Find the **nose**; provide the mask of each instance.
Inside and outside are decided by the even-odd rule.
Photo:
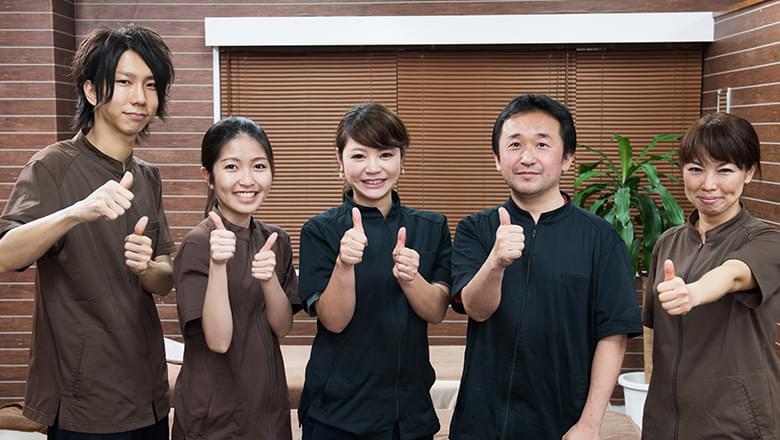
[[[523,164],[533,164],[535,161],[535,157],[533,153],[533,149],[531,148],[525,148],[521,151],[520,156],[520,162]]]
[[[239,184],[243,186],[250,186],[253,184],[252,171],[250,168],[245,168],[240,172],[239,179]]]
[[[717,189],[716,178],[716,172],[706,172],[704,178],[702,186],[703,190],[711,191]]]
[[[131,94],[131,98],[132,104],[137,105],[144,105],[146,102],[146,95],[145,97],[146,91],[143,82],[137,82],[132,88]]]
[[[371,157],[367,159],[366,164],[366,172],[369,173],[376,173],[382,170],[379,164],[379,160],[380,159]]]

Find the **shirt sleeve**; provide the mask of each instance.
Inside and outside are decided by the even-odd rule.
[[[312,316],[316,315],[315,305],[321,294],[326,288],[333,270],[338,254],[338,239],[334,243],[326,237],[320,226],[310,221],[302,226],[300,240],[300,262],[299,295],[303,309]]]
[[[780,250],[780,231],[771,226],[767,225],[750,234],[748,242],[738,249],[726,255],[724,261],[734,259],[744,262],[750,269],[751,273],[757,284],[757,289],[751,292],[739,292],[734,294],[737,301],[751,308],[755,308],[765,303],[772,297],[780,292]]]
[[[204,243],[194,237],[186,239],[174,261],[174,279],[176,290],[176,298],[180,327],[183,334],[191,334],[195,327],[187,325],[202,318],[203,306],[208,282],[209,260],[209,248],[208,243]]]
[[[286,231],[280,229],[280,236],[279,243],[281,244],[280,253],[277,257],[277,276],[286,295],[292,307],[292,313],[295,314],[301,309],[301,302],[298,295],[298,279],[293,262],[293,256],[290,238]]]
[[[481,241],[473,218],[467,217],[460,221],[456,228],[454,243],[452,249],[452,277],[451,304],[454,311],[465,315],[465,311],[460,296],[462,290],[471,280],[476,274],[484,263],[487,258],[489,251],[485,249]]]
[[[51,173],[41,161],[31,161],[21,171],[14,186],[0,218],[0,239],[9,231],[17,227],[54,213],[62,208],[57,185]],[[62,238],[54,244],[55,248],[62,245]]]
[[[601,246],[600,257],[594,268],[596,276],[595,285],[594,318],[596,337],[599,340],[605,337],[618,334],[627,334],[629,338],[642,334],[642,326],[631,264],[625,244],[614,231],[610,229],[608,237],[602,237],[603,246]]]
[[[452,243],[451,237],[446,217],[444,217],[439,243],[438,243],[432,276],[430,282],[435,284],[435,282],[447,285],[448,287],[452,285],[451,272],[451,265]]]
[[[162,185],[158,169],[153,167],[156,186],[158,188],[157,197],[156,195],[158,211],[157,215],[158,225],[157,239],[153,254],[153,259],[160,255],[169,255],[174,253],[176,248],[174,243],[170,236],[170,232],[169,227],[163,206]]]

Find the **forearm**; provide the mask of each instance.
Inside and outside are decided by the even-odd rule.
[[[68,207],[49,215],[19,226],[7,232],[0,241],[0,273],[3,273],[27,267],[36,261],[42,256],[62,237],[80,222]]]
[[[500,303],[501,297],[501,287],[505,268],[497,263],[489,257],[488,258],[477,273],[467,285],[461,290],[461,298],[465,310],[470,319],[480,322],[487,320],[497,309]]]
[[[739,260],[727,260],[726,262],[704,274],[700,279],[692,283],[688,284],[688,288],[692,295],[696,300],[694,306],[711,303],[716,301],[730,293],[748,290],[755,288],[756,284],[749,267],[743,262]]]
[[[225,264],[215,264],[211,262],[209,269],[209,274],[202,315],[202,324],[205,340],[210,350],[219,353],[225,353],[229,349],[232,339],[233,327],[232,314],[228,292],[227,269]]]
[[[446,286],[439,283],[429,283],[419,274],[411,281],[407,282],[399,281],[401,287],[406,296],[407,300],[414,311],[418,316],[428,322],[436,324],[440,323],[444,318],[447,310],[449,295],[449,290]]]
[[[162,296],[167,296],[173,287],[173,270],[170,255],[159,256],[150,262],[148,269],[138,276],[144,291]]]
[[[578,422],[598,430],[601,424],[620,371],[627,343],[627,338],[625,334],[609,336],[601,339],[597,344],[592,364],[591,377],[587,400]]]
[[[275,272],[269,281],[260,281],[265,301],[265,311],[266,317],[275,335],[279,338],[283,337],[288,334],[292,326],[293,321],[292,316],[292,309],[288,299],[278,280]]]
[[[330,331],[335,333],[339,333],[343,331],[352,319],[355,308],[355,279],[354,266],[348,265],[341,262],[340,258],[337,258],[334,268],[327,286],[321,295],[317,303],[316,308],[318,317],[323,326]]]

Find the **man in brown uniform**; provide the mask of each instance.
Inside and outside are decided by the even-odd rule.
[[[49,438],[66,439],[98,438],[115,439],[167,439],[168,389],[161,327],[152,294],[166,295],[172,287],[171,253],[176,249],[170,237],[162,205],[161,184],[158,170],[133,156],[133,147],[156,115],[164,118],[167,93],[174,74],[169,49],[154,31],[131,25],[123,28],[97,30],[86,37],[75,54],[73,69],[77,92],[76,137],[53,144],[38,152],[22,170],[0,218],[0,271],[21,270],[37,263],[34,322],[29,374],[25,399],[24,415],[49,427]]]

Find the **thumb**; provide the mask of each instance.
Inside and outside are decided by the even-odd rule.
[[[268,238],[263,246],[260,250],[260,252],[264,251],[268,251],[272,249],[273,246],[277,240],[278,236],[278,232],[273,232]]]
[[[218,214],[214,211],[210,211],[209,213],[209,217],[217,229],[222,229],[224,231],[225,227],[221,219]]]
[[[120,183],[124,188],[129,189],[132,187],[133,183],[133,175],[128,171],[129,172],[125,172],[125,173],[120,181]]]
[[[361,232],[364,232],[362,222],[362,218],[360,212],[360,210],[356,207],[352,208],[352,213],[353,227]]]
[[[503,207],[499,207],[498,210],[499,217],[500,221],[500,225],[509,225],[511,224],[511,220],[508,211]]]
[[[675,278],[675,272],[674,265],[672,261],[672,260],[667,259],[664,263],[664,281],[669,281]]]
[[[142,216],[138,221],[135,226],[134,229],[134,233],[137,235],[143,235],[146,227],[148,223],[148,217],[146,216]]]
[[[396,246],[394,250],[399,250],[405,247],[406,233],[406,229],[405,227],[401,227],[398,231],[397,238],[397,242]]]

